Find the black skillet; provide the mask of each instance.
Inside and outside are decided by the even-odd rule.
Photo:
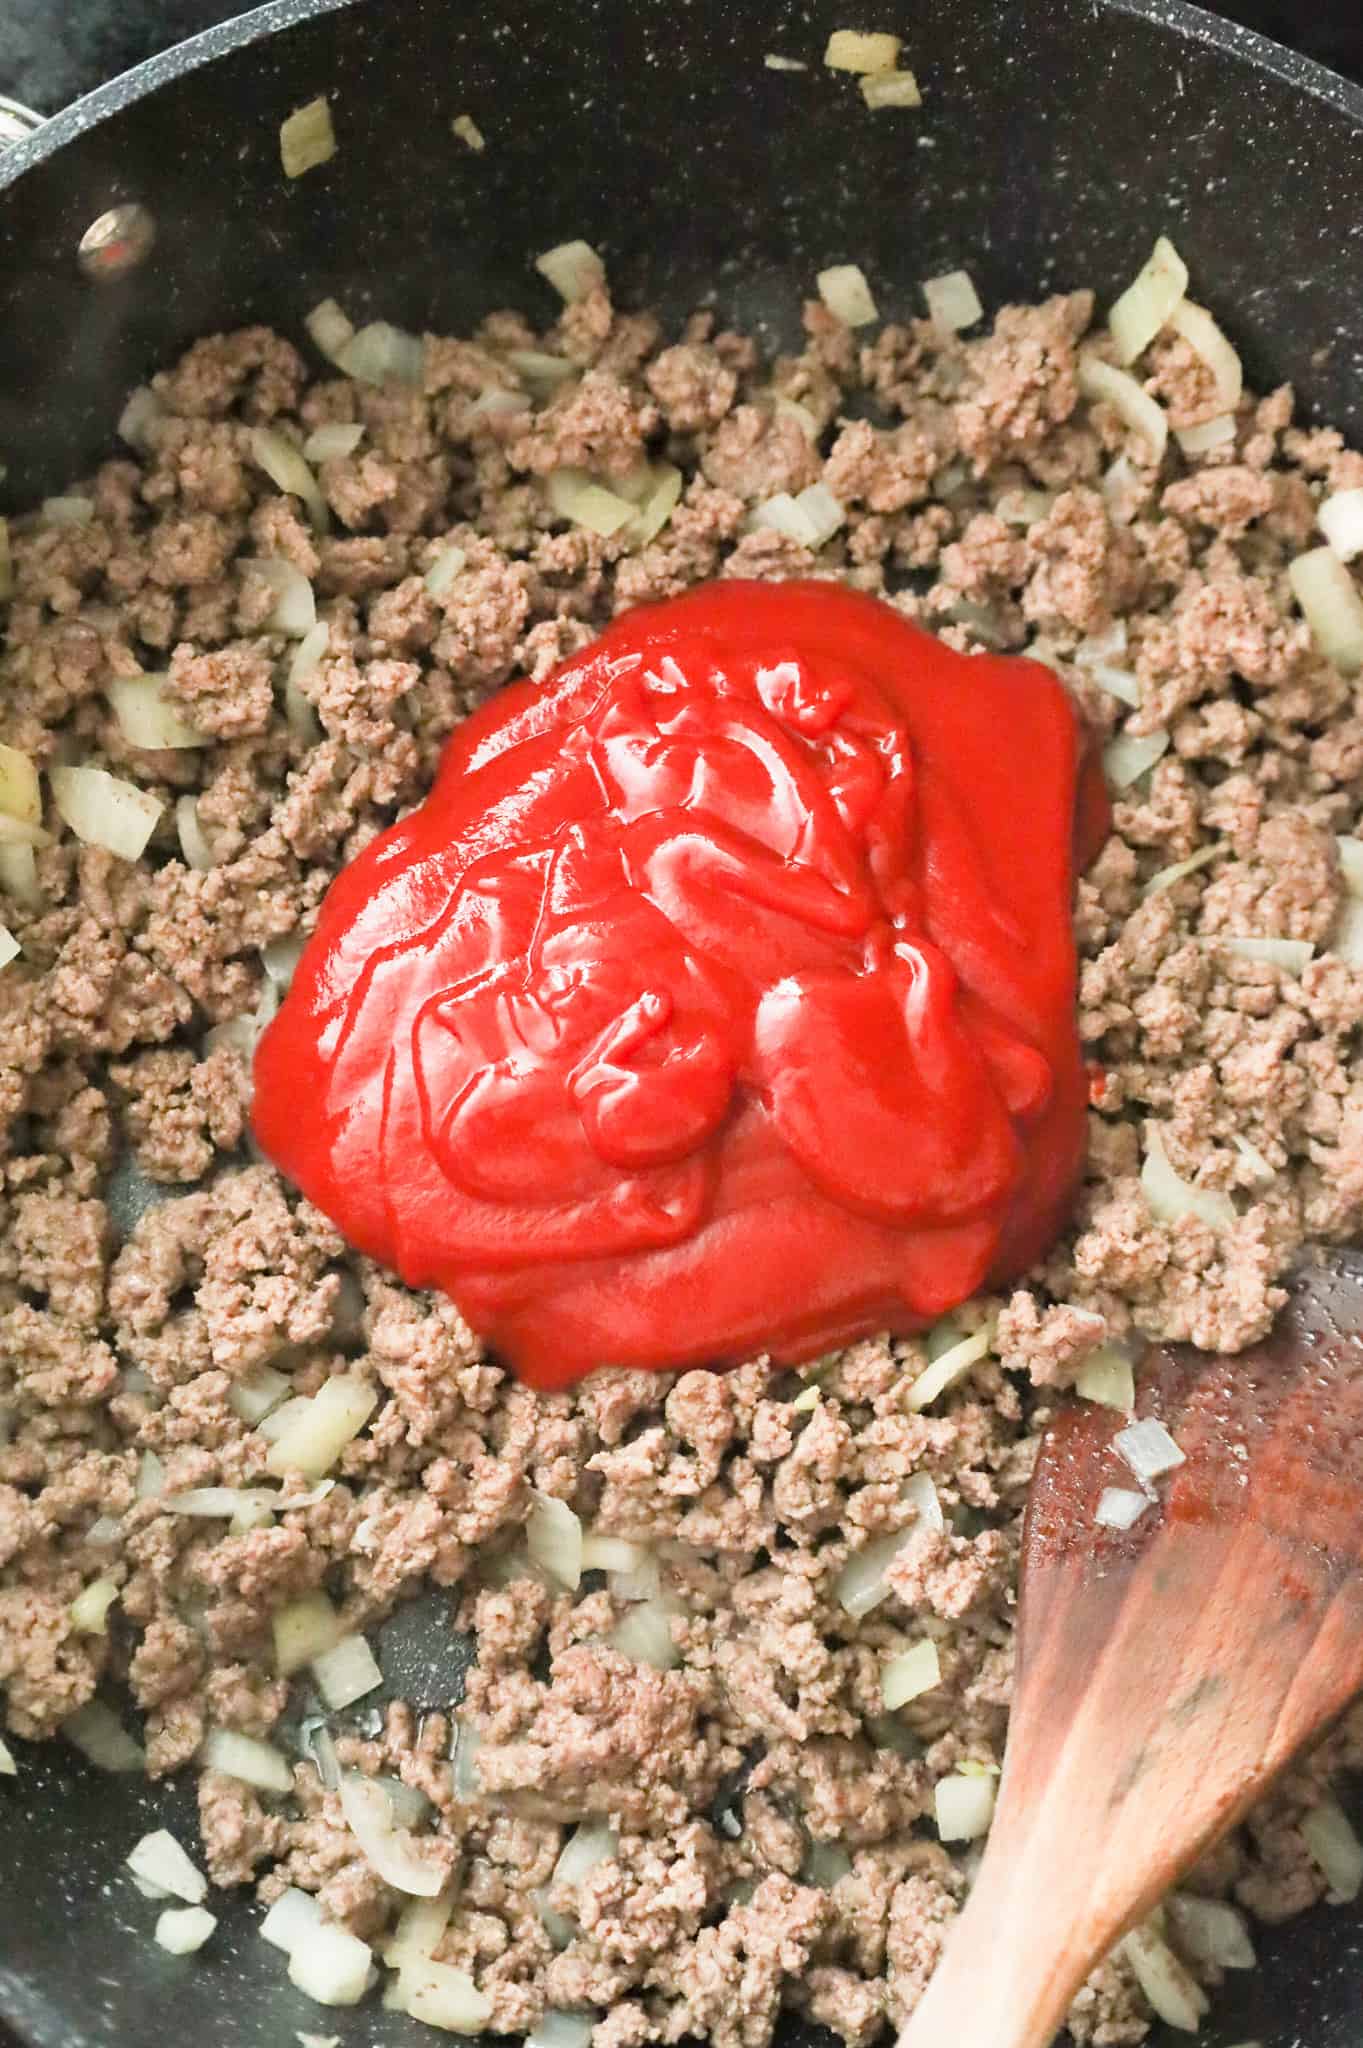
[[[301,314],[325,294],[412,326],[457,330],[507,302],[547,318],[554,309],[528,258],[548,244],[580,234],[604,249],[619,293],[678,317],[712,294],[732,319],[786,341],[816,270],[839,259],[861,262],[891,315],[916,310],[915,280],[966,263],[988,303],[1084,283],[1109,296],[1166,229],[1262,385],[1290,377],[1313,414],[1363,436],[1363,91],[1177,0],[886,0],[858,11],[843,0],[364,0],[283,0],[153,61],[71,109],[0,161],[0,446],[9,508],[64,485],[104,451],[126,390],[200,333],[255,318],[297,330]],[[173,1961],[150,1942],[154,1913],[117,1873],[131,1841],[161,1818],[193,1840],[192,1800],[185,1784],[150,1790],[85,1769],[66,1751],[19,1748],[19,1779],[0,1781],[0,2015],[31,2048],[130,2048],[184,2038],[205,2048],[286,2048],[300,2028],[357,2044],[428,2040],[414,2024],[370,2008],[327,2014],[290,1990],[246,1900],[231,1902],[211,1948],[193,1961]],[[1231,1981],[1201,2039],[1210,2048],[1356,2048],[1363,2039],[1363,1922],[1355,1911],[1324,1909],[1258,1939],[1263,1969]],[[818,60],[830,28],[900,26],[926,95],[922,113],[874,116]],[[457,1696],[460,1659],[441,1612],[399,1621],[383,1652],[394,1690],[433,1706]],[[327,170],[288,187],[278,174],[277,122],[319,90],[332,95],[341,154]],[[129,202],[147,209],[157,233],[150,256],[124,274],[92,281],[76,252],[95,219]],[[479,158],[450,137],[451,116],[471,110],[489,139]],[[764,69],[769,50],[810,62],[805,75]],[[38,0],[38,19],[62,34],[64,0]],[[814,2030],[789,2027],[780,2048],[810,2048]]]

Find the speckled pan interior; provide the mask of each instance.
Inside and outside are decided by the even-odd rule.
[[[1203,295],[1240,344],[1255,382],[1294,381],[1312,413],[1363,436],[1363,93],[1239,29],[1168,0],[883,0],[874,25],[901,27],[926,100],[921,113],[874,115],[817,61],[831,27],[849,25],[847,0],[488,0],[281,0],[144,66],[61,115],[0,165],[0,444],[7,506],[61,487],[105,452],[126,390],[200,333],[257,317],[292,330],[321,296],[414,326],[459,330],[508,302],[548,319],[553,305],[528,261],[538,248],[581,234],[605,251],[618,295],[678,315],[711,298],[740,324],[787,338],[816,269],[843,259],[862,263],[889,315],[917,310],[914,280],[967,263],[987,303],[1087,283],[1106,295],[1127,279],[1159,230],[1174,232]],[[20,1749],[18,1781],[0,1779],[0,2016],[33,2048],[139,2048],[165,2040],[234,2048],[290,2044],[299,2028],[375,2045],[430,2039],[410,2021],[373,2010],[324,2014],[290,1989],[244,1898],[205,1957],[177,1962],[154,1947],[117,1868],[147,1826],[191,1827],[192,1792],[102,1777],[64,1752]],[[1259,1940],[1263,1969],[1229,1984],[1202,2039],[1211,2048],[1356,2048],[1363,2035],[1363,1918],[1327,1908]],[[399,1615],[382,1648],[391,1693],[434,1707],[458,1699],[465,1656],[441,1605]],[[119,283],[89,282],[74,255],[92,219],[125,199],[150,208],[159,233],[149,262]],[[277,122],[319,90],[332,96],[341,154],[326,171],[288,186],[278,173]],[[451,138],[450,117],[468,108],[489,137],[481,157]],[[805,74],[765,70],[767,51],[810,61]],[[790,2027],[780,2048],[811,2048],[818,2030]]]

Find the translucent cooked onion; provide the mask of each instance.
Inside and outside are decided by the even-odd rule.
[[[1301,1819],[1300,1830],[1308,1851],[1327,1879],[1332,1903],[1352,1902],[1363,1889],[1363,1847],[1351,1823],[1335,1799],[1325,1796]]]
[[[0,924],[0,970],[9,965],[20,955],[21,949],[18,939],[8,927]]]
[[[0,744],[0,813],[30,825],[39,825],[42,815],[42,800],[38,769],[29,755],[11,746]]]
[[[987,1325],[971,1335],[961,1339],[938,1357],[914,1380],[907,1393],[905,1403],[910,1412],[920,1412],[966,1375],[972,1366],[988,1354],[992,1343],[992,1328]]]
[[[644,1547],[628,1539],[591,1530],[585,1530],[582,1539],[581,1562],[583,1571],[600,1570],[609,1573],[629,1573],[637,1570],[647,1559],[648,1553]]]
[[[162,1949],[177,1956],[196,1952],[204,1946],[217,1927],[217,1918],[204,1908],[196,1906],[163,1911],[158,1917],[153,1938]]]
[[[887,1660],[881,1667],[881,1687],[883,1703],[887,1711],[893,1712],[925,1693],[939,1687],[942,1677],[937,1643],[930,1638],[925,1638],[905,1651]]]
[[[589,2013],[549,2008],[544,2011],[536,2027],[526,2036],[524,2048],[589,2048],[595,2023],[593,2015]]]
[[[1229,1196],[1219,1191],[1202,1189],[1182,1179],[1169,1161],[1159,1126],[1148,1122],[1145,1134],[1145,1155],[1141,1175],[1141,1186],[1151,1212],[1157,1219],[1172,1224],[1189,1215],[1197,1217],[1214,1229],[1227,1229],[1234,1223],[1236,1212]]]
[[[43,501],[39,516],[44,525],[55,528],[84,527],[93,521],[95,510],[94,502],[82,496],[68,495],[51,497]]]
[[[486,139],[481,129],[471,115],[466,113],[455,116],[451,123],[452,132],[459,139],[473,152],[482,153],[486,147]]]
[[[1189,277],[1187,266],[1167,238],[1160,237],[1142,270],[1112,306],[1108,321],[1118,362],[1124,366],[1133,362],[1149,345],[1167,323],[1186,293]]]
[[[1013,489],[1001,493],[994,507],[995,514],[1007,524],[1026,529],[1046,518],[1053,508],[1055,500],[1052,493],[1033,489]]]
[[[865,104],[872,110],[904,108],[912,109],[922,106],[922,94],[915,73],[906,69],[897,69],[868,74],[862,77],[860,87]]]
[[[298,447],[281,433],[271,428],[254,427],[249,430],[248,443],[253,459],[281,492],[298,497],[304,503],[314,528],[320,532],[328,531],[330,524],[330,511],[316,478]]]
[[[1247,961],[1274,966],[1292,974],[1300,974],[1315,956],[1314,943],[1277,937],[1229,937],[1217,935],[1206,942]]]
[[[580,1519],[567,1503],[536,1488],[527,1520],[527,1544],[531,1558],[560,1586],[571,1592],[579,1586],[583,1567],[583,1534]]]
[[[111,1579],[102,1576],[86,1586],[71,1604],[69,1612],[72,1627],[77,1633],[94,1634],[107,1634],[107,1611],[119,1599],[120,1587]]]
[[[169,1830],[159,1829],[141,1838],[125,1860],[127,1868],[156,1894],[178,1898],[192,1905],[199,1905],[207,1895],[208,1881]]]
[[[164,678],[150,675],[132,677],[114,677],[105,685],[105,693],[124,737],[133,745],[154,751],[185,750],[205,745],[205,735],[182,715],[178,708],[164,694]]]
[[[11,845],[0,843],[0,890],[28,909],[42,909],[45,899],[37,878],[35,848],[26,844]]]
[[[1141,1482],[1149,1484],[1185,1463],[1185,1456],[1164,1424],[1155,1417],[1147,1417],[1129,1424],[1114,1437],[1112,1448]]]
[[[17,1775],[17,1766],[11,1751],[3,1738],[0,1738],[0,1775],[13,1776]]]
[[[824,1890],[830,1890],[853,1871],[852,1860],[846,1849],[839,1843],[814,1840],[809,1843],[801,1865],[800,1874],[803,1882]]]
[[[383,1789],[365,1778],[343,1774],[338,1794],[342,1812],[367,1862],[380,1878],[395,1889],[414,1896],[435,1897],[445,1885],[445,1868],[420,1850],[405,1831],[395,1830],[391,1806]]]
[[[954,333],[973,325],[983,317],[984,309],[969,273],[964,270],[956,270],[924,281],[922,287],[930,318],[934,325],[945,332]]]
[[[636,509],[630,501],[593,480],[587,472],[572,467],[552,471],[545,480],[545,493],[550,507],[560,517],[585,528],[603,538],[611,537],[636,517]]]
[[[272,1507],[280,1498],[275,1488],[236,1488],[215,1486],[188,1490],[165,1495],[161,1503],[167,1511],[192,1518],[206,1519],[234,1517],[246,1505]]]
[[[809,70],[807,61],[793,59],[777,53],[766,53],[763,60],[766,69],[782,72],[801,72]]]
[[[682,1661],[673,1637],[672,1620],[676,1607],[663,1596],[631,1605],[609,1636],[610,1644],[623,1655],[661,1671],[675,1668]]]
[[[311,583],[291,562],[273,558],[242,558],[241,567],[267,585],[274,592],[275,604],[263,623],[266,630],[297,639],[303,639],[317,623],[315,596]]]
[[[824,65],[830,68],[861,74],[892,70],[896,65],[902,45],[901,37],[890,33],[837,30],[830,35],[824,54]]]
[[[747,525],[749,531],[766,529],[775,531],[810,549],[815,546],[813,522],[803,514],[794,496],[787,492],[779,492],[754,506],[748,518]]]
[[[1162,458],[1168,438],[1168,419],[1161,406],[1149,395],[1129,372],[1105,361],[1091,350],[1082,350],[1079,357],[1078,382],[1081,393],[1092,402],[1107,404],[1126,425],[1144,438],[1156,462]]]
[[[128,1732],[110,1708],[100,1701],[90,1701],[61,1724],[61,1734],[92,1763],[108,1772],[123,1773],[143,1770],[145,1763],[145,1752]]]
[[[259,1927],[261,1937],[287,1954],[292,1954],[295,1947],[311,1937],[315,1930],[323,1924],[322,1910],[315,1896],[295,1887],[289,1887],[269,1908]]]
[[[349,1706],[382,1684],[383,1674],[365,1637],[352,1632],[344,1636],[312,1659],[312,1673],[321,1697],[329,1709],[337,1711]]]
[[[199,1751],[199,1760],[202,1767],[236,1779],[259,1790],[282,1795],[293,1790],[293,1773],[287,1758],[270,1744],[260,1739],[229,1730],[215,1729],[208,1733]]]
[[[1299,555],[1287,566],[1290,585],[1320,653],[1345,676],[1355,676],[1363,667],[1363,599],[1349,571],[1331,546],[1324,546]]]
[[[1129,1964],[1146,1998],[1158,2016],[1169,2025],[1184,2031],[1195,2032],[1209,2007],[1209,1999],[1154,1926],[1148,1924],[1132,1931],[1120,1944],[1120,1950]]]
[[[827,309],[851,328],[855,329],[875,322],[879,317],[878,308],[864,274],[858,266],[849,264],[831,267],[819,273],[816,281],[819,295]]]
[[[1076,1377],[1075,1386],[1079,1397],[1128,1415],[1133,1412],[1135,1399],[1134,1371],[1131,1359],[1115,1347],[1105,1346],[1096,1351],[1086,1360]]]
[[[1170,736],[1167,730],[1162,729],[1145,736],[1120,736],[1104,747],[1103,760],[1105,774],[1110,787],[1119,792],[1131,786],[1159,762],[1169,748]]]
[[[1209,865],[1225,848],[1219,844],[1213,844],[1201,849],[1193,855],[1156,871],[1142,888],[1142,900],[1148,900],[1174,886],[1177,882]]]
[[[1166,1899],[1165,1908],[1169,1926],[1180,1948],[1194,1961],[1224,1969],[1254,1969],[1257,1959],[1245,1917],[1235,1906],[1224,1900],[1207,1898],[1187,1892],[1174,1892]]]
[[[420,1826],[430,1817],[433,1803],[421,1790],[394,1776],[385,1775],[371,1781],[382,1790],[388,1802],[396,1827],[412,1829]]]
[[[1175,429],[1176,437],[1185,456],[1194,457],[1231,444],[1236,437],[1236,420],[1234,414],[1225,414],[1188,428]]]
[[[125,404],[116,428],[119,437],[128,445],[140,452],[147,452],[151,439],[151,429],[164,415],[164,410],[155,392],[149,386],[135,388]]]
[[[318,304],[306,317],[304,324],[318,351],[338,367],[342,367],[341,357],[356,333],[353,324],[335,299],[326,299]]]
[[[345,1374],[330,1378],[302,1409],[290,1402],[269,1421],[294,1410],[275,1436],[266,1460],[267,1470],[277,1477],[295,1469],[314,1479],[326,1476],[346,1446],[361,1431],[379,1401],[377,1391],[357,1375]]]
[[[564,383],[578,374],[578,366],[564,358],[544,351],[513,349],[506,352],[506,362],[530,391],[537,396],[550,396]]]
[[[992,1821],[998,1786],[994,1776],[957,1773],[938,1780],[934,1793],[934,1812],[939,1835],[943,1842],[976,1840],[987,1834]]]
[[[606,279],[605,267],[596,251],[585,241],[575,240],[556,245],[535,259],[535,268],[553,287],[568,305],[586,298],[593,291],[604,286]]]
[[[1141,1517],[1152,1503],[1149,1494],[1128,1489],[1110,1487],[1103,1489],[1094,1514],[1094,1524],[1120,1531],[1130,1529]]]
[[[910,1530],[902,1530],[873,1539],[850,1557],[835,1579],[833,1591],[843,1609],[855,1619],[860,1619],[889,1596],[888,1571],[894,1559],[908,1538]]]
[[[311,465],[346,458],[354,453],[365,435],[365,427],[360,423],[332,422],[316,428],[304,444],[302,453]]]
[[[904,1482],[900,1490],[902,1500],[913,1508],[918,1524],[936,1533],[942,1533],[945,1528],[945,1519],[935,1482],[927,1472],[916,1472]]]
[[[1139,708],[1142,702],[1142,687],[1138,676],[1133,672],[1105,662],[1095,662],[1084,671],[1096,686],[1133,708]]]
[[[1333,493],[1322,500],[1317,511],[1317,522],[1334,552],[1344,561],[1350,561],[1363,551],[1363,488],[1352,488]]]
[[[424,379],[424,346],[420,338],[385,321],[375,321],[358,330],[340,353],[338,363],[345,373],[358,381],[381,387],[390,383],[419,388]]]
[[[348,2006],[357,2004],[368,1989],[373,1959],[370,1947],[341,1928],[324,1922],[290,1953],[288,1974],[291,1982],[315,2002],[328,2006]]]
[[[1331,942],[1331,950],[1346,964],[1355,968],[1363,968],[1363,901],[1352,897],[1344,906],[1337,921]]]
[[[629,529],[629,538],[638,546],[647,546],[654,540],[670,519],[682,495],[684,479],[681,471],[672,464],[654,465],[650,472],[650,487],[642,499]]]
[[[403,1907],[394,1931],[384,1951],[384,1962],[391,1970],[400,1970],[409,1963],[424,1960],[432,1955],[446,1932],[453,1911],[454,1891],[448,1887],[433,1898],[415,1898]]]
[[[1342,879],[1349,894],[1363,900],[1363,840],[1350,835],[1341,835],[1336,838],[1336,846]]]
[[[156,1453],[150,1450],[144,1450],[141,1456],[135,1490],[137,1498],[142,1499],[159,1496],[165,1491],[165,1472],[163,1462]]]
[[[816,1383],[804,1388],[801,1393],[791,1401],[790,1406],[793,1413],[811,1413],[818,1407],[822,1397],[821,1389]]]
[[[639,1566],[627,1571],[608,1571],[607,1580],[608,1589],[614,1598],[622,1602],[629,1603],[656,1598],[660,1594],[662,1582],[660,1563],[656,1556],[641,1549]]]
[[[303,1595],[276,1611],[271,1620],[275,1667],[280,1676],[291,1676],[335,1644],[341,1636],[342,1625],[335,1606],[327,1595],[319,1590]]]
[[[1231,1139],[1239,1156],[1250,1172],[1255,1182],[1260,1185],[1270,1185],[1276,1177],[1274,1167],[1259,1148],[1241,1133],[1234,1133]]]
[[[477,1766],[477,1756],[482,1744],[481,1736],[469,1723],[456,1720],[453,1731],[452,1749],[453,1771],[452,1789],[456,1799],[465,1803],[476,1797],[480,1788]]]
[[[190,868],[205,873],[214,866],[214,855],[199,816],[197,800],[193,795],[185,794],[176,801],[176,819],[177,835],[184,860]]]
[[[270,941],[261,948],[262,963],[270,980],[281,992],[288,989],[307,943],[307,934],[296,932]]]
[[[329,101],[320,95],[292,113],[279,127],[281,163],[286,178],[295,179],[331,160],[336,154],[337,147]]]
[[[440,2030],[467,2035],[477,2034],[485,2028],[492,2015],[492,2004],[477,1988],[472,1978],[461,1969],[425,1960],[407,1964],[399,1974],[396,2004],[411,2017]]]
[[[468,563],[465,549],[452,545],[441,550],[425,573],[424,584],[429,594],[438,600],[447,594]]]
[[[1168,325],[1187,342],[1212,375],[1217,397],[1223,413],[1233,413],[1241,398],[1243,389],[1243,372],[1239,356],[1206,308],[1185,298],[1172,310]]]
[[[593,1869],[617,1856],[619,1846],[617,1834],[605,1823],[584,1823],[578,1826],[565,1844],[555,1864],[550,1880],[551,1886],[575,1887]]]
[[[50,778],[56,809],[63,820],[83,843],[98,845],[126,860],[135,861],[143,854],[165,806],[159,800],[140,788],[95,767],[58,765],[51,767]]]

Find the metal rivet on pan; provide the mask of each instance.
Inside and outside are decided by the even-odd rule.
[[[127,202],[111,208],[94,220],[81,238],[78,248],[78,261],[87,276],[102,281],[121,278],[139,266],[150,252],[156,237],[155,221],[149,211],[138,202]]]

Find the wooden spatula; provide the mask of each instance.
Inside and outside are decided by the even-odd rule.
[[[1161,1419],[1188,1461],[1154,1484],[1160,1499],[1122,1534],[1094,1524],[1101,1493],[1137,1484],[1111,1445],[1125,1419],[1086,1404],[1065,1408],[1043,1442],[1024,1525],[1017,1678],[998,1806],[981,1869],[934,1978],[901,2035],[898,2048],[1047,2048],[1088,1972],[1363,1686],[1363,1252],[1314,1253],[1291,1278],[1289,1303],[1264,1343],[1230,1359],[1180,1347],[1153,1349],[1139,1374],[1137,1414]]]

